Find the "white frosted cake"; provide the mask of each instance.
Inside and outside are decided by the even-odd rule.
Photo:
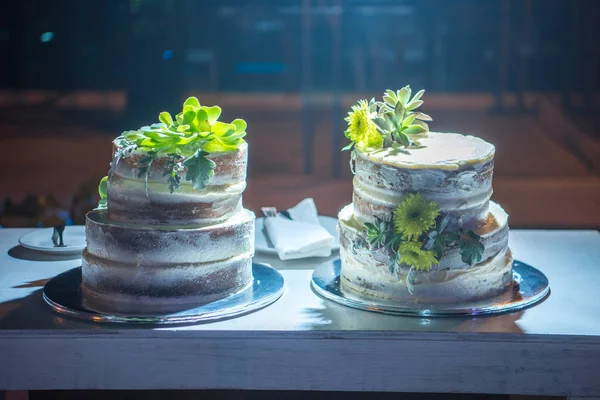
[[[406,87],[396,92],[387,91],[382,102],[359,102],[349,114],[346,135],[352,142],[347,148],[352,150],[353,182],[353,203],[342,209],[339,215],[341,282],[343,291],[359,297],[384,299],[401,303],[457,303],[498,295],[512,284],[512,256],[508,246],[508,216],[498,204],[491,202],[495,147],[481,138],[453,133],[433,133],[424,121],[432,120],[428,115],[415,111],[421,104],[422,90],[411,99],[410,87]]]
[[[254,214],[242,207],[242,193],[246,185],[247,145],[244,140],[246,125],[241,119],[228,124],[218,121],[220,108],[201,106],[196,98],[185,101],[183,111],[173,120],[169,114],[161,112],[161,123],[125,133],[114,141],[113,159],[109,174],[101,183],[101,206],[87,215],[86,226],[87,246],[83,253],[82,276],[82,291],[86,307],[100,312],[146,314],[176,312],[215,300],[249,287],[252,282],[252,259],[254,252]]]

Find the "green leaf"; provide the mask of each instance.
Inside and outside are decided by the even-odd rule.
[[[161,112],[159,115],[159,120],[166,125],[169,125],[173,124],[173,120],[169,112]]]
[[[394,108],[394,112],[395,116],[400,118],[401,120],[404,116],[404,110],[405,112],[404,106],[401,102],[397,102]]]
[[[154,140],[155,139],[150,138],[146,138],[142,140],[138,144],[138,146],[151,148],[156,146],[159,143]]]
[[[195,109],[197,109],[201,107],[199,100],[195,97],[188,97],[183,104],[184,108],[185,106],[189,106]]]
[[[418,91],[413,97],[411,101],[412,102],[416,100],[420,100],[423,95],[425,92],[425,90],[421,89],[423,90]]]
[[[181,145],[185,145],[189,144],[194,141],[198,138],[198,133],[195,133],[189,136],[179,138],[179,139],[177,142],[177,144]]]
[[[106,176],[101,179],[101,180],[98,187],[98,192],[101,199],[105,199],[108,197],[107,196],[108,176]]]
[[[154,139],[161,139],[168,138],[168,135],[166,134],[155,131],[146,131],[144,132],[146,137]]]
[[[202,108],[197,110],[196,115],[196,119],[199,121],[207,121],[208,119],[208,114],[204,107]]]
[[[355,144],[356,143],[352,142],[351,143],[344,147],[341,151],[345,151],[352,150]]]
[[[389,237],[386,243],[385,242],[385,246],[395,252],[397,252],[397,250],[399,246],[404,240],[401,235],[399,235],[394,233],[389,236]]]
[[[439,233],[443,233],[448,225],[450,221],[450,217],[446,214],[440,214],[437,221],[436,222],[436,226],[437,230]]]
[[[384,94],[383,96],[383,100],[392,107],[396,105],[397,101],[395,94],[394,93],[394,97],[389,96],[388,94]]]
[[[392,105],[390,105],[386,103],[381,103],[383,104],[380,104],[379,114],[382,116],[387,116],[394,113],[394,105],[397,103],[395,103]]]
[[[192,109],[188,109],[183,112],[183,117],[182,124],[191,124],[196,118],[196,111]]]
[[[215,133],[217,135],[222,136],[226,134],[227,132],[236,130],[236,126],[232,124],[223,123],[223,122],[218,121],[211,125],[211,132]]]
[[[426,121],[432,121],[432,118],[428,115],[421,112],[414,112],[415,118],[419,120]]]
[[[221,113],[221,108],[217,106],[208,107],[203,105],[202,109],[206,112],[207,116],[207,118],[206,118],[211,124],[215,123],[218,119]]]
[[[485,248],[481,241],[481,237],[472,231],[470,231],[461,233],[459,242],[460,248],[460,252],[462,260],[465,264],[473,265],[481,261]]]
[[[380,116],[379,116],[372,119],[373,123],[381,130],[384,131],[384,132],[389,130],[390,128],[388,120]]]
[[[397,142],[401,144],[405,147],[408,148],[410,145],[410,140],[406,134],[404,132],[400,131],[394,131],[393,136],[396,141]]]
[[[209,120],[207,120],[198,121],[198,122],[196,126],[199,132],[204,133],[209,133],[211,130],[211,124],[207,121]]]
[[[423,121],[417,120],[416,120],[412,123],[415,125],[417,125],[423,127],[424,130],[425,128],[425,131],[429,132],[429,128],[428,124]]]
[[[171,170],[168,180],[170,193],[172,193],[176,190],[180,190],[180,177],[178,173],[174,170]]]
[[[107,207],[107,192],[108,180],[108,176],[104,176],[101,180],[98,187],[98,192],[100,196],[100,198],[97,209],[106,209]]]
[[[367,229],[370,230],[376,230],[378,229],[376,225],[372,223],[366,222],[364,224]]]
[[[214,171],[216,164],[211,160],[206,157],[209,153],[199,149],[194,155],[183,161],[182,165],[186,168],[185,180],[191,181],[194,189],[203,190],[210,179],[214,175]]]
[[[369,102],[369,111],[372,113],[376,112],[378,107],[377,102],[376,103],[374,96]]]
[[[409,115],[402,121],[402,125],[403,127],[407,127],[411,125],[415,119],[415,117],[412,113],[411,115]]]
[[[423,127],[419,125],[412,125],[408,127],[403,129],[402,132],[407,135],[415,135],[427,132],[427,130]]]
[[[236,119],[230,123],[235,126],[236,129],[235,130],[236,133],[244,132],[245,131],[247,127],[247,123],[242,119]]]
[[[398,98],[396,93],[393,91],[389,89],[387,89],[384,96],[386,95],[391,98],[395,100],[393,101],[396,102]]]
[[[410,86],[407,85],[398,91],[397,96],[400,103],[405,107],[410,97]]]
[[[442,258],[444,254],[444,250],[448,245],[449,239],[448,241],[448,236],[447,236],[443,234],[436,234],[433,238],[433,242],[432,249],[436,254],[438,260]]]
[[[418,101],[413,101],[406,105],[406,109],[409,111],[413,110],[419,107],[423,104],[423,101],[421,100],[416,100]]]

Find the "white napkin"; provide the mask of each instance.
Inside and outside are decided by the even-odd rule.
[[[330,255],[334,237],[324,228],[319,223],[316,206],[312,198],[308,198],[303,200],[295,206],[287,210],[292,220],[280,215],[276,217],[265,218],[264,225],[269,237],[275,248],[281,260],[286,260],[313,257],[326,257]]]

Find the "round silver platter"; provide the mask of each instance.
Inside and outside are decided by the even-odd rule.
[[[513,284],[503,293],[494,297],[469,302],[450,304],[401,304],[381,299],[368,299],[359,297],[343,291],[340,284],[340,270],[341,262],[339,258],[319,265],[314,271],[312,277],[312,288],[320,295],[325,298],[349,307],[386,314],[408,316],[433,316],[444,317],[466,315],[478,315],[502,313],[520,310],[543,300],[550,292],[548,281],[545,275],[534,267],[518,261],[513,261]]]
[[[253,284],[246,289],[219,300],[191,309],[164,315],[132,315],[128,314],[110,315],[96,312],[85,308],[80,288],[82,280],[81,267],[72,269],[58,275],[46,283],[43,292],[43,298],[52,309],[61,314],[80,319],[96,322],[138,324],[185,324],[211,322],[241,315],[263,308],[274,302],[283,294],[284,286],[283,276],[275,269],[265,264],[253,263]]]

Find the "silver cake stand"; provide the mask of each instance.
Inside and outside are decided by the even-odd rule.
[[[204,323],[239,316],[265,307],[276,301],[283,294],[284,286],[283,276],[276,269],[264,264],[252,263],[254,282],[245,290],[232,294],[225,298],[190,309],[166,315],[133,315],[129,314],[111,315],[100,313],[85,308],[80,288],[82,280],[81,267],[75,268],[58,275],[46,283],[43,292],[43,299],[54,311],[67,316],[88,321],[110,323],[143,324],[151,325],[162,324],[181,324]]]
[[[416,316],[443,317],[494,314],[517,311],[535,304],[546,298],[550,292],[548,281],[545,275],[534,267],[518,261],[513,261],[513,284],[503,293],[497,296],[480,300],[462,303],[450,304],[421,304],[417,303],[405,304],[400,304],[382,299],[365,299],[343,291],[340,284],[340,272],[341,262],[339,258],[319,265],[314,271],[312,277],[312,287],[317,294],[327,299],[349,307],[380,313],[405,316]]]

